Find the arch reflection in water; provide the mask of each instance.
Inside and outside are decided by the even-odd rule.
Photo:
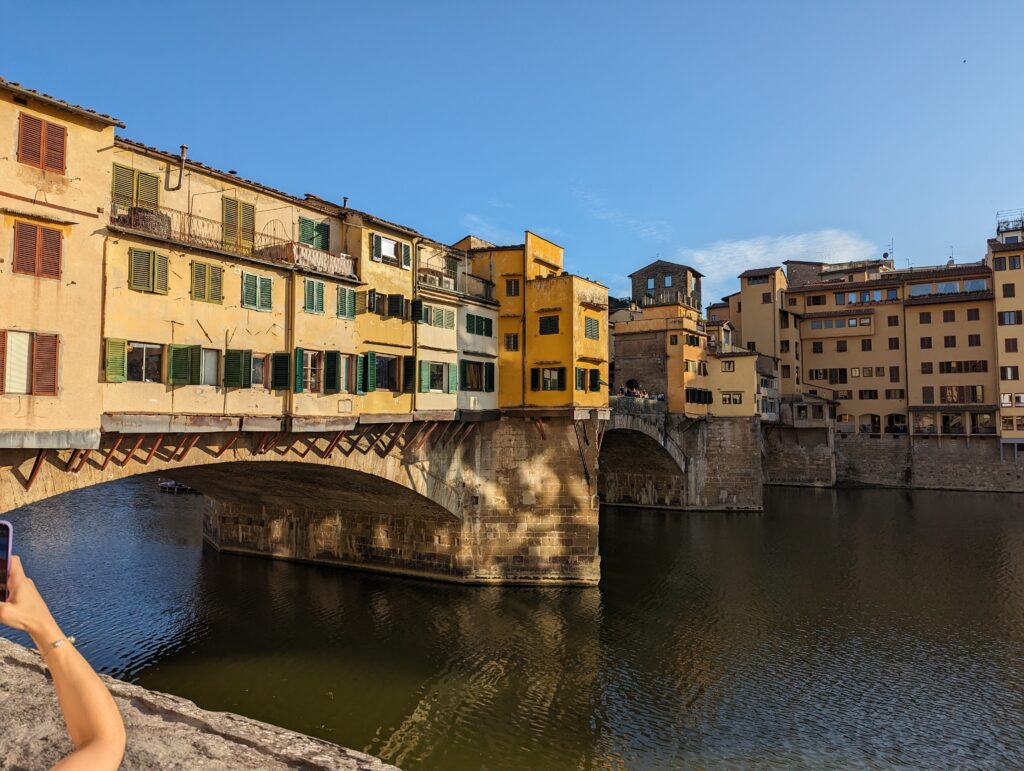
[[[923,492],[770,490],[764,514],[684,513],[611,508],[602,514],[603,580],[598,589],[504,589],[455,586],[217,554],[200,548],[197,499],[159,496],[147,480],[132,480],[25,508],[13,515],[19,545],[70,631],[83,633],[87,654],[105,669],[196,700],[205,708],[237,711],[375,753],[408,769],[629,767],[670,768],[688,765],[1013,765],[1023,739],[1024,501],[1016,497]]]

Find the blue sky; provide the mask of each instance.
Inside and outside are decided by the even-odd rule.
[[[75,102],[116,114],[128,125],[125,136],[172,150],[187,142],[191,157],[298,194],[310,192],[404,223],[449,243],[470,231],[493,241],[518,242],[526,228],[566,246],[568,269],[606,283],[616,295],[628,292],[625,275],[657,257],[687,261],[706,273],[705,298],[731,291],[735,274],[747,267],[794,259],[843,259],[879,255],[893,240],[898,266],[928,264],[981,258],[998,210],[1024,206],[1018,171],[1024,113],[1013,30],[1022,16],[1020,3],[972,2],[458,2],[206,2],[102,5],[74,2],[50,4],[45,24],[49,46],[30,34],[7,35],[0,51],[0,75]],[[19,2],[6,9],[7,30],[39,28],[39,5]]]

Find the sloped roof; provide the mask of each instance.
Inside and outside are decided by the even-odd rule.
[[[685,268],[700,278],[704,275],[689,265],[659,259],[629,274],[630,278],[653,268],[662,267]]]
[[[739,274],[738,278],[755,277],[767,275],[771,275],[782,269],[780,266],[771,266],[763,268],[750,269]]]
[[[0,76],[0,89],[48,104],[97,121],[104,124],[124,128],[124,124],[117,118],[79,105],[68,102],[36,90],[25,87],[19,83],[10,81]]]

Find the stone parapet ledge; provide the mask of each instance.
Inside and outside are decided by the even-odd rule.
[[[361,771],[382,771],[396,768],[366,754],[231,713],[205,711],[185,699],[153,691],[103,676],[121,711],[127,731],[127,749],[121,769],[200,769],[211,771],[225,769],[293,769]],[[37,654],[9,640],[0,639],[0,769],[47,769],[72,751],[51,681]]]
[[[613,413],[645,415],[665,415],[668,411],[667,402],[652,399],[624,396],[610,396],[609,403]]]

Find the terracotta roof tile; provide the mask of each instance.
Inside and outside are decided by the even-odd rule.
[[[93,119],[104,124],[125,128],[124,124],[117,118],[88,108],[65,101],[53,96],[26,87],[16,82],[9,81],[0,76],[0,89],[32,99],[38,100]]]

